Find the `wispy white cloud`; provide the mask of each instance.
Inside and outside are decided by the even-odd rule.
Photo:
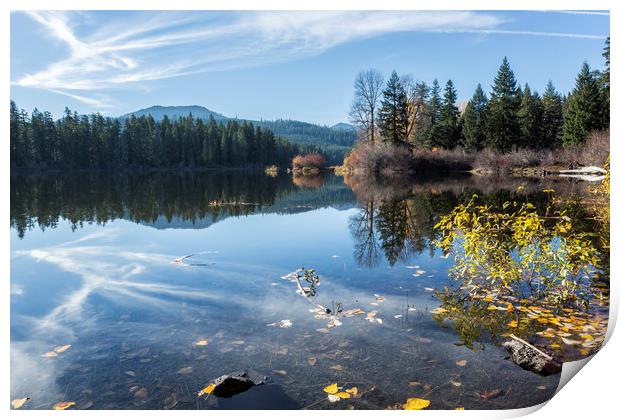
[[[102,109],[114,105],[110,92],[113,89],[142,86],[148,82],[206,72],[256,66],[286,61],[320,54],[339,45],[397,32],[425,32],[522,35],[601,39],[598,35],[509,30],[499,28],[506,21],[497,14],[469,11],[375,11],[309,12],[199,12],[150,12],[122,15],[110,22],[94,19],[85,25],[83,16],[65,12],[32,11],[27,14],[45,29],[49,36],[62,42],[69,48],[68,56],[39,71],[22,75],[11,83],[18,86],[43,89],[67,96],[94,108]]]

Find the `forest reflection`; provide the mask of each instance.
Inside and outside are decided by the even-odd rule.
[[[299,212],[327,206],[354,206],[354,195],[338,178],[328,175],[314,176],[310,179],[291,182],[291,177],[285,174],[273,177],[260,173],[232,171],[169,171],[138,173],[78,172],[63,174],[39,174],[11,176],[10,223],[20,238],[33,228],[55,228],[61,220],[68,220],[75,230],[89,223],[104,224],[117,219],[123,219],[160,228],[203,228],[231,216],[242,216],[261,212],[282,214]]]

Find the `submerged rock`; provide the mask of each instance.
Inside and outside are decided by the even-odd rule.
[[[219,397],[228,398],[245,391],[255,386],[264,384],[268,378],[252,370],[242,371],[232,373],[223,375],[215,379],[213,383],[215,386],[212,392],[213,395]]]
[[[551,357],[530,344],[516,337],[511,336],[511,340],[504,343],[503,345],[510,354],[510,357],[512,361],[524,369],[532,371],[541,375],[545,376],[557,373],[561,371],[561,364],[556,361]]]

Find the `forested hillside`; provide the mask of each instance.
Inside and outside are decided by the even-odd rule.
[[[61,119],[55,121],[49,112],[41,112],[36,109],[29,115],[11,100],[10,109],[10,150],[12,167],[33,168],[92,169],[135,168],[240,167],[278,165],[287,166],[297,153],[315,150],[297,145],[275,136],[270,130],[255,126],[250,122],[234,120],[218,123],[212,116],[206,121],[189,116],[172,120],[165,116],[158,122],[151,116],[130,117],[122,119],[105,117],[99,114],[80,115],[67,109]]]

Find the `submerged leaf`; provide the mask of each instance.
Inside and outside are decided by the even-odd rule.
[[[358,389],[357,387],[353,387],[349,389],[344,390],[352,396],[356,396],[358,393]]]
[[[76,403],[72,401],[68,402],[61,402],[54,404],[52,408],[55,410],[64,410],[72,406],[76,405]]]
[[[316,364],[317,360],[317,358],[315,357],[309,357],[308,359],[308,363],[310,366],[314,366]]]
[[[421,410],[429,406],[432,403],[428,400],[427,400],[420,398],[408,398],[406,403],[404,404],[403,405],[403,409],[406,410]]]
[[[339,397],[340,398],[346,399],[350,398],[350,394],[347,392],[342,391],[332,395]]]
[[[30,398],[29,397],[25,397],[23,398],[15,399],[11,401],[11,404],[14,409],[18,409],[22,407]]]
[[[204,339],[202,339],[198,340],[195,344],[197,346],[204,346],[208,345],[208,340]]]
[[[69,349],[72,346],[69,344],[65,345],[59,346],[53,349],[57,353],[62,353]]]
[[[190,366],[179,369],[176,373],[179,374],[188,374],[192,373],[193,369],[191,366]]]
[[[458,366],[463,367],[467,365],[467,360],[458,360],[456,363]]]

